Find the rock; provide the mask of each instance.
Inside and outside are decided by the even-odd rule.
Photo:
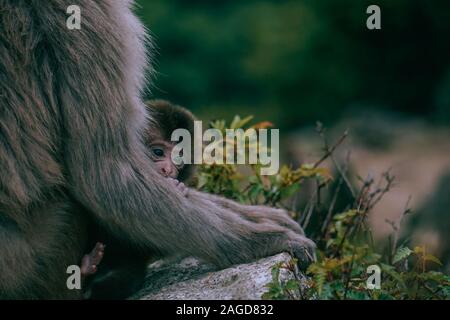
[[[194,258],[186,258],[178,262],[172,262],[160,260],[150,265],[143,289],[133,296],[132,299],[151,300],[258,300],[267,290],[266,285],[272,281],[271,268],[279,262],[290,262],[291,256],[285,252],[271,257],[265,258],[255,262],[235,266],[219,271],[211,265],[205,264]],[[280,281],[286,281],[294,278],[295,274],[283,267],[280,271]]]

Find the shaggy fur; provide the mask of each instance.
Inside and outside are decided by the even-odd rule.
[[[195,192],[187,199],[159,174],[147,156],[141,137],[147,123],[145,107],[140,97],[145,83],[146,55],[144,43],[147,37],[142,26],[131,11],[131,0],[0,0],[0,298],[53,299],[80,298],[80,292],[66,288],[66,267],[79,263],[84,252],[89,223],[98,224],[121,242],[147,252],[178,253],[194,255],[221,266],[243,262],[290,249],[300,257],[305,257],[304,251],[315,245],[298,231],[298,226],[279,210],[237,209],[239,204],[231,209],[209,200],[207,195]],[[69,30],[66,26],[66,8],[74,3],[82,9],[82,30]]]

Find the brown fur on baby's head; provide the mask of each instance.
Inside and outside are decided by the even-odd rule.
[[[177,129],[187,129],[191,135],[191,141],[193,141],[194,124],[195,118],[193,114],[188,110],[165,100],[151,100],[146,103],[148,111],[151,116],[152,121],[145,132],[145,142],[151,151],[155,144],[159,146],[159,152],[164,152],[163,148],[166,146],[166,152],[163,157],[167,158],[171,156],[167,152],[171,152],[173,146],[180,141],[171,141],[171,134]],[[170,163],[162,163],[158,158],[151,154],[154,161],[158,163],[162,170],[167,170],[171,172],[178,172],[176,177],[172,175],[172,177],[184,182],[186,182],[194,175],[194,166],[191,164],[185,164],[176,168],[171,166]],[[167,169],[162,169],[164,167]],[[169,174],[163,173],[165,175]]]
[[[161,137],[166,141],[170,141],[171,139],[172,132],[178,129],[186,129],[193,135],[195,116],[188,110],[180,106],[172,104],[171,102],[164,100],[151,100],[146,103],[149,112],[153,119]],[[154,130],[149,130],[150,138]]]

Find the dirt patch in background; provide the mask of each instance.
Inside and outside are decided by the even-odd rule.
[[[350,121],[337,126],[330,131],[330,145],[347,128],[349,128],[349,137],[339,149],[336,155],[337,158],[344,159],[347,152],[351,151],[351,168],[352,172],[362,177],[369,175],[378,179],[383,173],[390,169],[392,174],[396,177],[395,187],[386,195],[374,209],[370,216],[370,223],[373,229],[375,238],[380,239],[389,235],[392,231],[391,227],[386,223],[386,219],[395,221],[402,213],[409,196],[413,197],[410,204],[413,209],[421,207],[433,194],[441,177],[450,171],[450,129],[426,126],[419,123],[405,123],[401,125],[395,124],[395,129],[386,130],[387,123],[377,131],[370,123],[366,126],[373,136],[386,140],[379,143],[364,143],[361,135],[365,128]],[[293,164],[313,162],[320,158],[323,153],[321,149],[324,145],[312,128],[291,135],[284,141],[285,145],[281,150],[288,150],[287,160]],[[448,212],[450,220],[450,208],[441,208]],[[332,163],[326,163],[324,165],[330,167]]]

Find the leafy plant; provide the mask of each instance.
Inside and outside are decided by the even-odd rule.
[[[430,254],[424,246],[410,248],[405,244],[398,245],[398,238],[403,217],[411,213],[408,201],[400,221],[390,223],[393,230],[389,243],[385,248],[376,248],[366,221],[367,215],[392,187],[396,179],[388,172],[384,173],[379,181],[372,178],[360,179],[359,188],[350,182],[347,172],[349,159],[342,165],[334,158],[334,152],[346,137],[346,132],[332,147],[328,144],[323,127],[319,124],[317,129],[324,141],[325,155],[315,163],[302,165],[298,168],[283,166],[275,176],[260,176],[258,165],[249,165],[243,170],[236,165],[224,164],[203,165],[199,170],[197,188],[204,191],[223,195],[243,203],[267,205],[286,209],[290,198],[301,192],[304,181],[313,181],[317,187],[317,191],[304,210],[290,209],[291,215],[305,227],[309,224],[310,219],[323,204],[319,205],[321,189],[335,181],[338,186],[326,211],[328,213],[320,219],[313,239],[318,244],[317,259],[306,271],[309,280],[293,279],[284,283],[280,281],[280,270],[287,268],[294,271],[295,259],[287,264],[276,264],[271,271],[273,279],[262,298],[269,299],[398,299],[450,299],[450,276],[430,268],[438,268],[442,265],[439,259]],[[236,116],[229,126],[224,120],[216,121],[210,126],[225,132],[226,128],[249,130],[253,128],[266,128],[273,125],[267,121],[251,126],[252,117],[241,118]],[[381,289],[369,289],[367,285],[368,274],[366,268],[371,265],[378,265],[381,271],[382,276]],[[348,189],[354,198],[347,205],[348,209],[342,212],[335,211],[335,204],[342,185]],[[334,179],[329,171],[320,165],[329,158],[334,164],[339,176]],[[256,147],[248,144],[247,148]]]

